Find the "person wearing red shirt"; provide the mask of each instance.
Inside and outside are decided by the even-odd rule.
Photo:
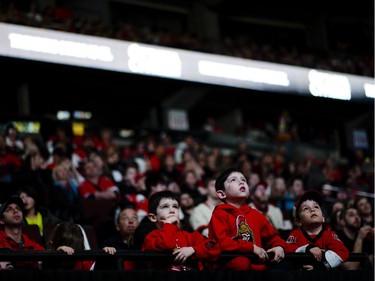
[[[78,186],[78,190],[81,198],[105,199],[118,201],[120,197],[120,192],[118,187],[113,180],[103,175],[95,162],[89,159],[84,165],[84,172],[85,180]]]
[[[247,204],[247,200],[249,196],[249,188],[246,177],[240,172],[232,167],[223,171],[217,178],[215,184],[217,195],[224,203],[217,205],[213,211],[211,219],[209,223],[209,238],[219,243],[222,251],[244,253],[253,253],[258,257],[258,261],[251,261],[248,257],[240,256],[234,258],[217,264],[219,269],[244,270],[265,270],[270,266],[265,262],[269,261],[275,265],[282,261],[285,255],[284,249],[287,245],[272,225],[264,215]]]
[[[149,201],[149,210],[148,217],[151,222],[155,224],[157,228],[148,233],[143,242],[142,249],[144,251],[170,252],[174,257],[173,263],[167,261],[150,265],[160,269],[176,271],[203,270],[205,262],[209,263],[215,261],[219,256],[221,251],[216,242],[209,239],[197,231],[189,232],[180,228],[179,213],[180,209],[179,198],[177,194],[168,190],[157,192],[150,196]]]
[[[295,252],[310,253],[314,258],[314,262],[311,264],[301,264],[302,268],[306,270],[318,269],[329,270],[337,267],[349,258],[349,252],[348,250],[338,236],[325,221],[321,207],[323,204],[323,197],[318,191],[310,190],[304,193],[298,201],[294,204],[293,214],[296,224],[299,228],[292,230],[287,240],[287,252]]]
[[[7,248],[18,251],[27,250],[45,250],[44,247],[28,237],[27,235],[23,233],[22,226],[24,222],[23,210],[24,204],[21,198],[14,195],[9,198],[6,202],[1,205],[0,210],[0,224],[2,225],[2,229],[0,231],[0,248]],[[15,262],[14,266],[17,268],[34,269],[39,269],[38,261],[21,261],[19,262]]]

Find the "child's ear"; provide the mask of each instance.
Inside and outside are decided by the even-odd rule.
[[[226,195],[224,191],[222,190],[217,190],[216,193],[218,197],[218,198],[222,200],[226,198]]]
[[[148,217],[150,220],[150,221],[155,223],[156,221],[157,223],[156,215],[155,215],[151,213],[150,214],[149,212]]]
[[[295,219],[295,225],[297,225],[299,227],[303,226],[302,225],[299,219]]]

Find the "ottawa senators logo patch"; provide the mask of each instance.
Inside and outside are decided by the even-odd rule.
[[[241,215],[236,218],[237,235],[232,238],[232,239],[236,240],[237,239],[241,239],[245,241],[254,242],[254,234],[252,230],[249,227],[244,216]]]
[[[286,243],[291,244],[297,243],[296,242],[296,237],[292,236],[289,236],[286,242]]]

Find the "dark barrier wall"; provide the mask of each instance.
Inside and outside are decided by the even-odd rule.
[[[6,271],[0,272],[0,281],[11,281],[15,280],[32,281],[110,281],[144,281],[148,280],[155,281],[274,281],[323,281],[327,280],[332,281],[373,281],[374,276],[373,272],[368,270],[346,271],[277,271],[263,271],[259,272],[255,271],[244,272],[226,271],[205,271],[199,272],[195,271],[185,272],[174,272],[142,271],[91,271],[87,272],[81,271],[50,271],[46,270],[38,271],[19,271]]]
[[[122,270],[122,261],[134,261],[143,262],[158,259],[172,259],[173,255],[153,252],[142,252],[134,250],[123,251],[119,251],[114,255],[110,255],[102,251],[94,251],[90,250],[77,253],[71,256],[55,251],[27,251],[5,252],[0,253],[0,260],[25,261],[25,260],[42,261],[61,261],[67,259],[72,260],[94,260],[98,261],[104,259],[116,265],[117,270],[80,271],[68,270],[50,270],[46,269],[36,270],[27,270],[16,269],[12,271],[0,271],[0,281],[11,281],[15,280],[30,281],[113,281],[119,280],[124,281],[204,281],[298,281],[323,281],[327,280],[332,281],[374,281],[374,268],[368,264],[368,256],[364,254],[351,254],[348,260],[361,262],[364,269],[360,270],[347,271],[338,269],[327,271],[315,270],[311,271],[289,270],[271,269],[264,271],[246,271],[248,272],[211,270],[182,272],[160,271],[149,269],[129,271]],[[288,253],[285,258],[292,262],[312,259],[311,255],[300,253]],[[221,259],[240,255],[248,256],[252,260],[255,256],[252,254],[229,253],[222,253]]]

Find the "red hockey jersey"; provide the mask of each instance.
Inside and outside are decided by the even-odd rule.
[[[249,206],[245,204],[238,208],[229,204],[220,204],[214,208],[209,226],[209,238],[218,242],[223,251],[230,251],[242,253],[251,253],[254,249],[254,244],[266,250],[277,246],[286,247],[286,243],[263,214]],[[221,268],[239,270],[263,270],[268,267],[264,264],[258,264],[252,263],[247,257],[237,257],[223,264],[217,265]]]
[[[292,230],[287,240],[287,252],[308,252],[308,249],[314,246],[318,247],[321,249],[325,250],[324,255],[325,260],[328,262],[330,268],[336,267],[348,259],[349,255],[349,251],[342,242],[334,231],[330,229],[329,225],[324,225],[321,231],[316,235],[310,235],[305,231],[301,228],[296,229]]]
[[[217,244],[200,233],[196,231],[190,232],[180,229],[177,225],[165,223],[162,229],[152,230],[145,238],[142,248],[143,251],[149,251],[168,252],[172,253],[175,248],[189,247],[193,247],[195,251],[195,255],[192,256],[186,264],[181,266],[173,264],[158,263],[157,267],[160,269],[181,270],[197,269],[202,270],[204,265],[204,261],[211,262],[215,260],[219,257],[221,251]]]

